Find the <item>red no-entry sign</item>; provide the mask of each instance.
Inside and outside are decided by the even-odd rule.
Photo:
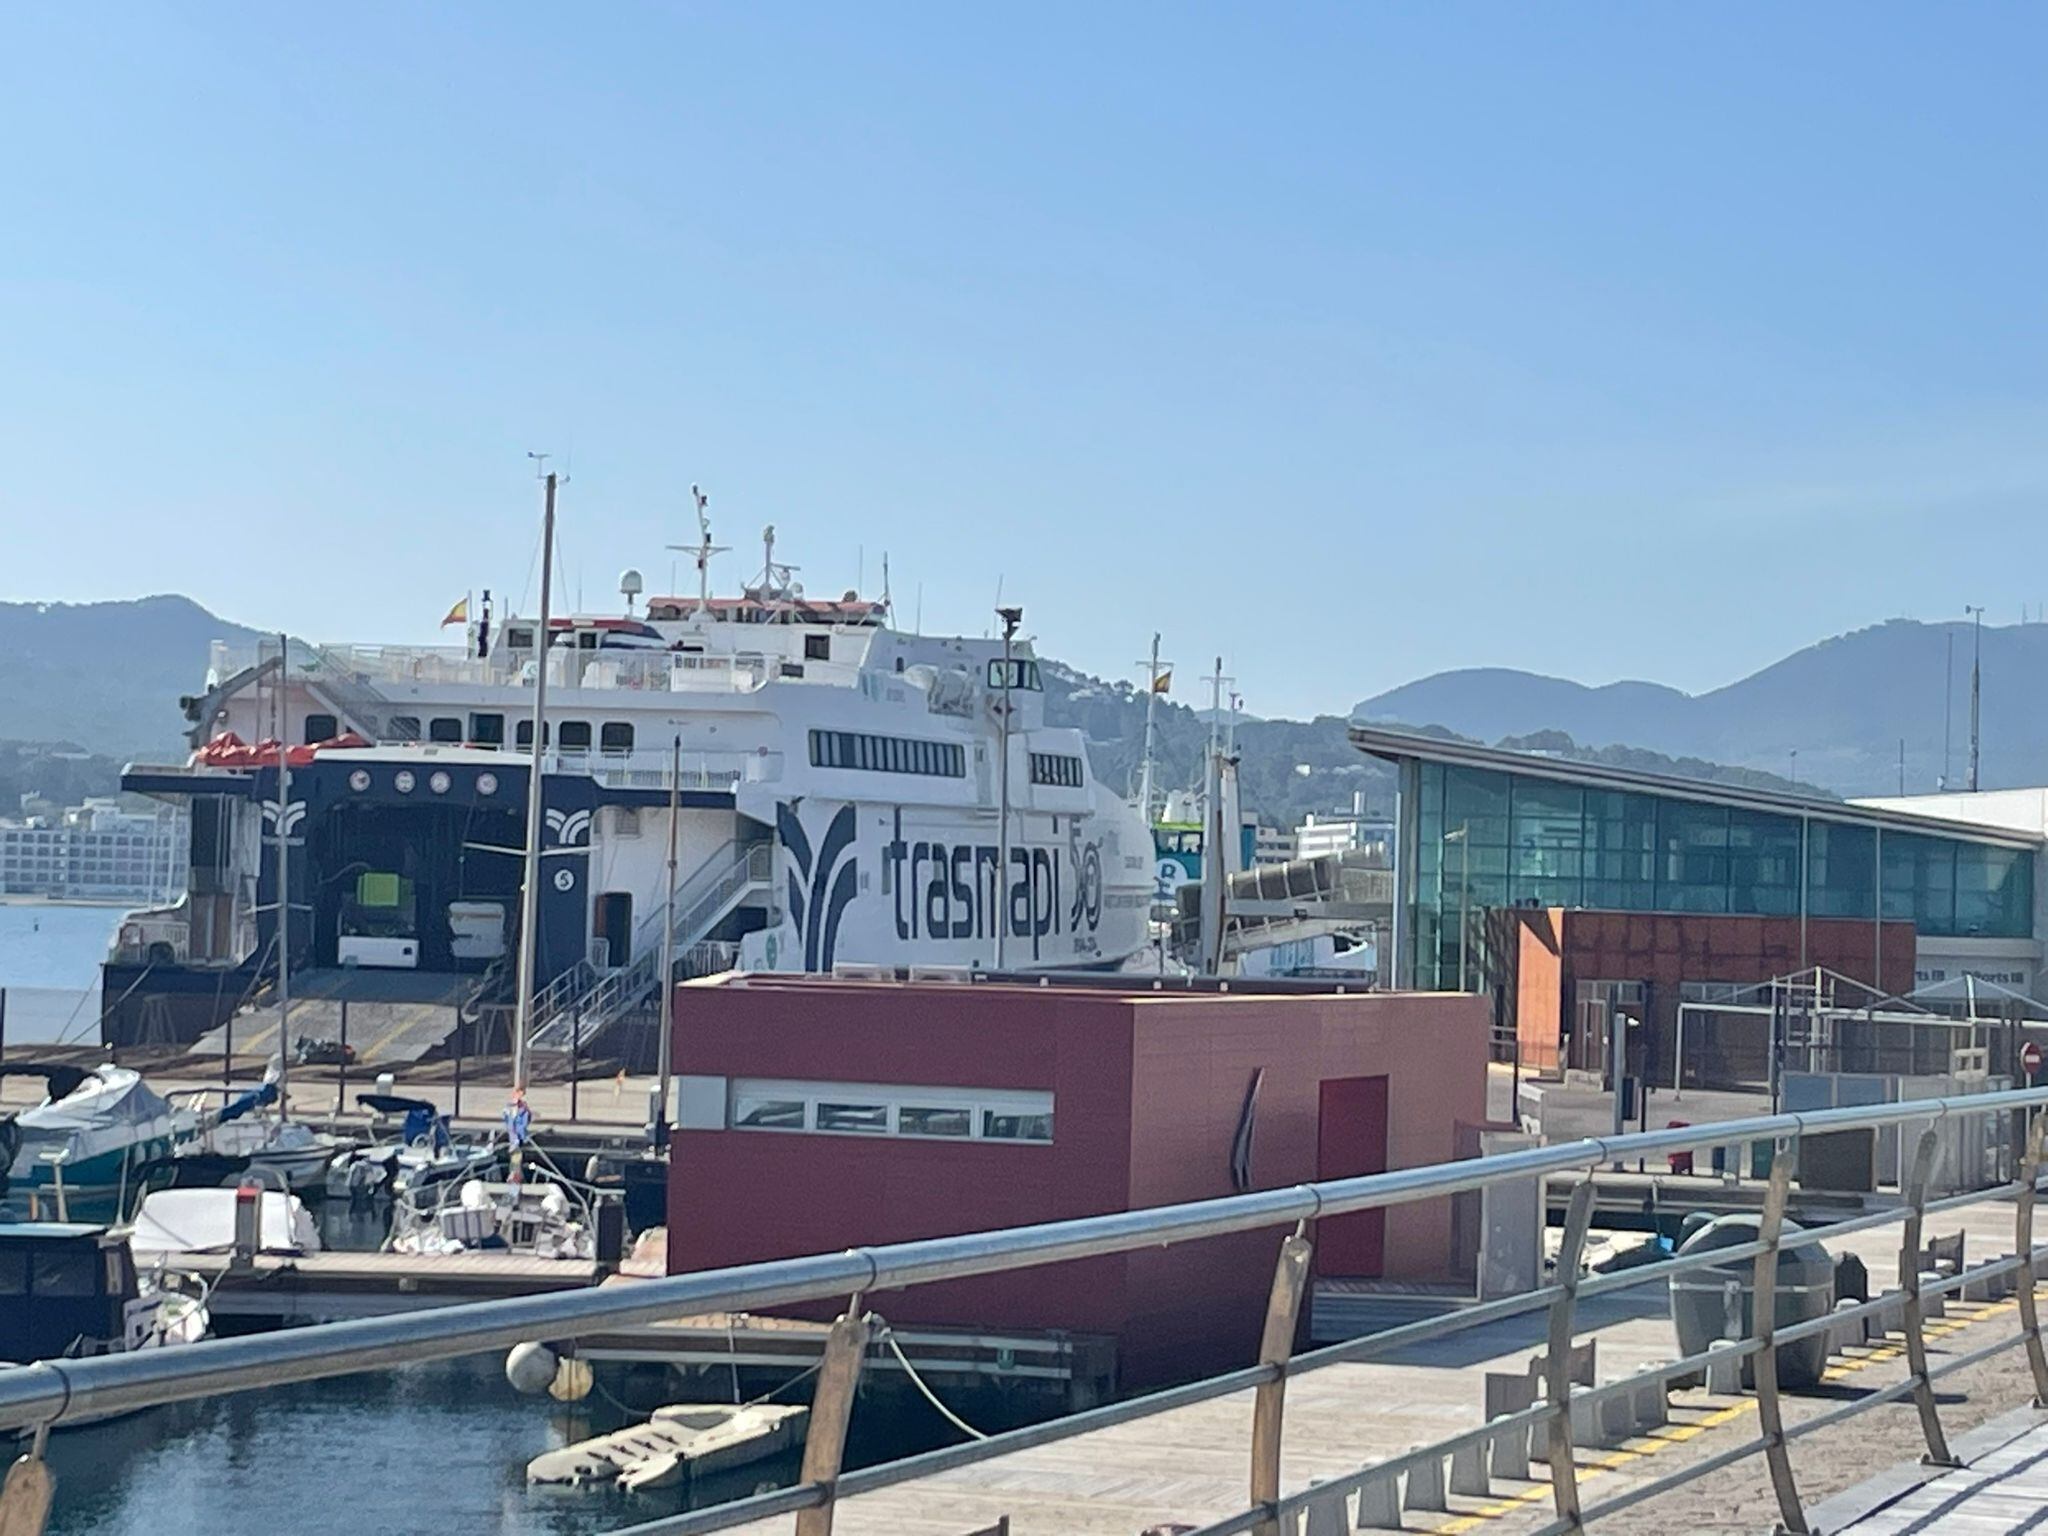
[[[2039,1074],[2043,1061],[2043,1053],[2040,1044],[2028,1040],[2022,1047],[2020,1058],[2023,1069],[2030,1077]]]

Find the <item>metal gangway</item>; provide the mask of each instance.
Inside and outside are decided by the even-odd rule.
[[[226,1392],[353,1374],[690,1316],[850,1297],[824,1345],[797,1483],[632,1526],[621,1536],[691,1536],[794,1513],[796,1536],[828,1536],[844,1500],[1249,1390],[1242,1507],[1191,1536],[1278,1535],[1306,1516],[1312,1529],[1347,1528],[1352,1501],[1384,1496],[1391,1478],[1443,1475],[1443,1464],[1541,1433],[1553,1533],[1571,1533],[1716,1470],[1759,1457],[1787,1531],[1810,1529],[1789,1455],[1791,1443],[1888,1402],[1911,1399],[1930,1462],[1953,1466],[1934,1384],[2010,1348],[2023,1348],[2036,1397],[2048,1402],[2048,1367],[2037,1308],[2034,1215],[2048,1120],[2048,1088],[1746,1119],[1611,1137],[1162,1207],[810,1256],[551,1295],[475,1303],[135,1353],[44,1361],[0,1372],[0,1426],[36,1436],[0,1499],[0,1527],[13,1536],[41,1533],[48,1481],[39,1463],[43,1431],[54,1425]],[[865,1303],[872,1293],[1279,1228],[1280,1238],[1256,1364],[1041,1423],[857,1469],[842,1470],[848,1426],[878,1322]],[[1386,1331],[1294,1354],[1317,1220],[1531,1180],[1576,1175],[1552,1283]],[[1548,1346],[1537,1399],[1527,1406],[1327,1480],[1283,1491],[1281,1470],[1290,1385],[1314,1372],[1534,1313],[1545,1314]],[[1581,1275],[1598,1166],[1675,1151],[1762,1142],[1774,1148],[1755,1239],[1609,1274]],[[1584,1301],[1653,1281],[1748,1260],[1753,1262],[1751,1332],[1597,1386],[1574,1381],[1573,1343]],[[1726,1376],[1746,1360],[1753,1375],[1758,1434],[1588,1503],[1581,1499],[1578,1458],[1613,1405],[1699,1375]],[[1807,1138],[1930,1121],[1900,1203],[1813,1228],[1785,1226],[1794,1168]],[[1903,1333],[1904,1378],[1788,1424],[1782,1411],[1777,1359],[1787,1344],[1873,1318]],[[1900,1288],[1796,1323],[1777,1323],[1778,1251],[1899,1223]],[[1941,1122],[1988,1115],[2026,1122],[2020,1177],[2006,1184],[1930,1200],[1926,1184]],[[1922,1270],[1923,1224],[1931,1214],[2010,1198],[2015,1253],[1944,1276]],[[1933,1364],[1926,1323],[1950,1295],[2007,1282],[2016,1286],[2018,1330]]]

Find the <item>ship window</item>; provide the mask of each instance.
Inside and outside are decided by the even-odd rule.
[[[418,716],[398,715],[390,718],[387,724],[387,732],[391,740],[405,742],[417,742],[420,738],[420,722]]]
[[[1012,658],[1008,663],[1009,688],[1013,691],[1043,691],[1037,662],[1029,658]],[[993,691],[1001,691],[1004,686],[1005,664],[1001,657],[989,661],[987,672],[988,687]]]
[[[595,631],[583,631],[576,635],[575,642],[578,649],[587,650],[593,650],[598,648],[600,637],[599,633]]]
[[[965,777],[965,750],[957,744],[855,733],[813,730],[809,734],[809,753],[812,766],[856,769],[958,778]]]
[[[315,713],[305,716],[303,740],[308,745],[329,741],[339,734],[338,719],[332,714]]]
[[[557,736],[558,743],[563,750],[587,750],[591,743],[591,727],[588,721],[565,720]]]
[[[634,726],[629,722],[614,722],[604,722],[600,731],[600,746],[604,752],[630,753],[634,748]]]
[[[779,674],[781,678],[801,680],[805,674],[803,665],[796,662],[784,661],[779,664]]]
[[[515,727],[515,741],[518,748],[530,750],[532,743],[533,721],[529,718],[524,718],[517,721]],[[543,746],[552,741],[552,730],[550,725],[543,723]]]
[[[505,630],[504,643],[507,648],[515,650],[530,650],[533,645],[533,629],[525,626],[512,626]]]
[[[806,660],[830,660],[830,636],[826,634],[807,634],[804,638],[804,652]]]
[[[490,712],[471,713],[469,739],[475,744],[491,746],[503,745],[505,718],[502,713]]]
[[[28,1255],[26,1250],[18,1247],[0,1248],[0,1296],[21,1296],[28,1292]]]
[[[463,723],[459,718],[449,717],[434,717],[429,724],[429,740],[439,743],[460,743],[463,739]]]
[[[1082,761],[1079,757],[1065,754],[1032,752],[1030,756],[1030,775],[1032,784],[1063,787],[1082,788],[1085,782]]]

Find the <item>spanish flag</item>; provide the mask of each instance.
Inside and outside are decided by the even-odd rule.
[[[1171,669],[1155,674],[1151,686],[1151,691],[1156,694],[1166,694],[1170,692]]]
[[[467,623],[469,606],[467,596],[454,605],[442,622],[440,627],[447,627],[451,625]]]

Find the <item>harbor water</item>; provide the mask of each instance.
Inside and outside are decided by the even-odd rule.
[[[0,988],[6,992],[5,1044],[90,1042],[97,1039],[100,989],[99,967],[124,910],[112,906],[0,901]]]

